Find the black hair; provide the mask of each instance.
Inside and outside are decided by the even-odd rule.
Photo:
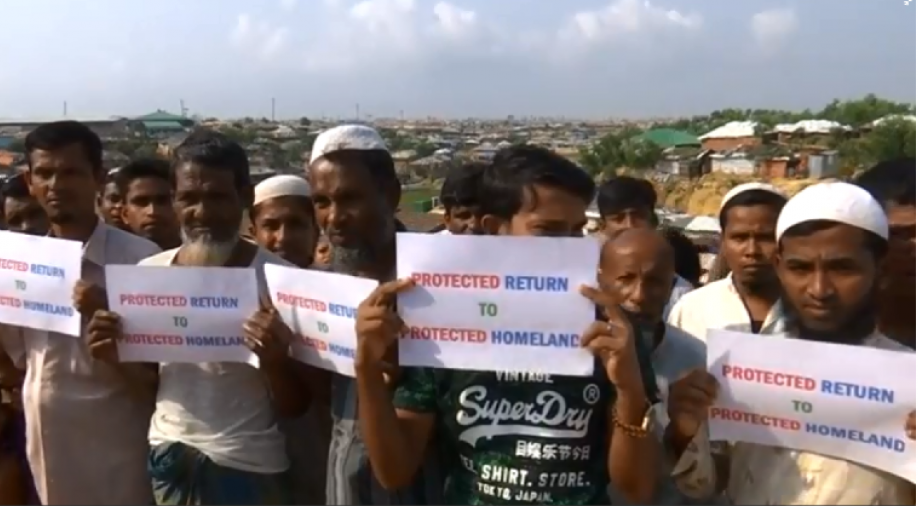
[[[656,191],[649,181],[628,176],[616,176],[605,181],[598,187],[597,202],[598,210],[602,218],[630,209],[646,211],[653,216],[657,198]]]
[[[175,170],[183,163],[193,163],[204,167],[232,171],[236,189],[245,194],[251,194],[251,183],[250,168],[247,154],[242,146],[222,133],[206,129],[199,129],[189,135],[174,151],[174,158],[170,175],[174,184]]]
[[[76,121],[66,120],[41,124],[26,135],[24,143],[28,168],[32,168],[31,154],[37,150],[53,151],[74,144],[79,144],[96,174],[100,176],[103,169],[103,143],[97,134],[84,124]]]
[[[700,286],[700,281],[702,273],[702,268],[698,249],[694,243],[683,233],[677,229],[668,227],[661,231],[669,243],[674,253],[675,265],[675,270],[678,275],[696,287]]]
[[[732,208],[741,207],[766,206],[772,208],[778,215],[787,202],[787,198],[772,191],[760,189],[750,189],[742,192],[734,196],[724,203],[719,214],[719,221],[721,230],[726,230],[728,213]]]
[[[18,173],[4,179],[0,188],[0,197],[5,200],[6,198],[23,199],[29,198],[31,197],[28,186],[26,183],[24,174]]]
[[[589,175],[570,160],[545,148],[529,145],[507,147],[498,151],[490,164],[482,174],[480,193],[480,209],[482,215],[492,215],[505,219],[509,219],[520,211],[524,203],[525,193],[535,185],[543,184],[559,188],[571,193],[587,204],[591,202],[595,193],[596,184]]]
[[[111,173],[112,180],[116,185],[122,195],[126,195],[128,188],[133,181],[144,178],[152,178],[159,179],[167,183],[170,183],[170,165],[168,161],[157,158],[142,158],[133,161],[126,165]]]
[[[465,164],[452,166],[447,173],[440,194],[440,202],[448,213],[453,207],[476,207],[479,203],[479,192],[482,176],[488,165],[477,162],[471,162]]]
[[[855,178],[854,183],[868,192],[883,206],[890,204],[915,206],[916,202],[916,160],[912,158],[899,158],[881,162]]]
[[[779,252],[782,248],[783,239],[789,237],[800,237],[809,235],[840,225],[838,222],[827,220],[814,220],[804,222],[793,226],[786,230],[782,236],[782,241],[778,244]],[[858,228],[863,234],[865,246],[875,258],[882,259],[886,254],[888,250],[888,241],[882,237],[872,232]]]

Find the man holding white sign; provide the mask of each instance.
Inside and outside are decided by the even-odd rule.
[[[450,504],[600,504],[608,501],[607,487],[610,482],[632,503],[649,503],[654,496],[660,462],[658,442],[650,433],[652,396],[646,388],[654,381],[639,364],[632,327],[618,307],[618,300],[586,286],[581,293],[605,311],[608,320],[591,323],[578,343],[595,355],[597,367],[592,375],[577,377],[552,376],[534,371],[524,373],[405,368],[393,400],[384,380],[384,359],[405,326],[394,308],[397,294],[415,286],[411,279],[382,284],[358,309],[356,373],[358,386],[360,425],[374,471],[385,488],[398,489],[412,480],[435,436],[450,439],[436,443],[459,451],[449,462],[446,499]],[[596,184],[573,163],[547,150],[528,146],[502,149],[482,176],[481,225],[488,235],[580,237]]]
[[[876,332],[876,299],[881,262],[886,251],[888,226],[882,209],[867,192],[846,183],[823,183],[809,187],[790,200],[780,215],[777,228],[777,272],[785,293],[779,323],[784,336],[811,341],[870,347],[909,353],[913,351]],[[884,472],[847,460],[802,451],[742,442],[727,445],[721,452],[709,442],[707,420],[718,391],[717,381],[705,371],[695,371],[672,386],[669,407],[671,421],[666,437],[678,460],[674,475],[684,493],[694,497],[709,497],[719,485],[724,487],[729,501],[734,504],[883,504],[914,504],[914,485]],[[849,444],[854,444],[865,436],[862,432],[848,431]],[[902,407],[914,411],[914,401],[907,399]]]
[[[159,390],[150,428],[148,460],[156,504],[288,504],[286,474],[289,466],[284,439],[277,426],[277,415],[296,415],[303,412],[309,397],[302,395],[302,386],[289,358],[290,331],[268,301],[263,269],[265,264],[289,265],[285,261],[239,236],[239,222],[252,201],[247,155],[242,147],[221,134],[204,130],[193,133],[176,149],[172,172],[174,206],[182,229],[183,245],[143,260],[141,266],[185,266],[254,269],[262,305],[239,329],[246,344],[258,358],[258,368],[239,362],[163,363],[159,367]],[[97,342],[110,344],[123,338],[119,315],[99,311],[91,324]]]
[[[23,389],[23,404],[27,428],[28,458],[42,504],[148,504],[152,497],[145,460],[148,452],[146,437],[153,404],[155,375],[140,364],[108,364],[93,360],[88,349],[86,328],[79,337],[23,328],[13,330],[22,339],[17,343],[4,339],[3,346],[27,371]],[[25,142],[29,170],[25,173],[30,192],[45,211],[51,224],[51,236],[82,244],[80,280],[73,292],[73,306],[86,320],[105,305],[105,266],[111,264],[132,264],[160,250],[156,245],[103,223],[96,215],[96,195],[104,180],[101,139],[85,125],[70,120],[41,125],[27,135]],[[84,465],[88,456],[93,456],[91,465]]]

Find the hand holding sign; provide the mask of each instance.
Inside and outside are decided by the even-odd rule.
[[[908,437],[914,441],[916,438],[916,414],[914,410],[909,416],[906,426],[906,432]]]
[[[269,300],[263,297],[259,301],[259,307],[243,325],[243,332],[246,345],[258,356],[260,367],[270,366],[282,363],[289,358],[290,346],[293,340],[292,333],[289,328],[282,320]]]
[[[396,341],[406,326],[395,309],[396,296],[400,293],[414,287],[415,283],[412,279],[403,279],[386,283],[379,286],[358,306],[355,328],[358,341],[356,363],[377,366],[382,364],[388,351]]]
[[[123,335],[122,330],[121,319],[116,313],[102,310],[94,312],[87,327],[87,331],[88,345],[90,353],[93,358],[113,364],[119,362],[117,346],[117,342]]]
[[[90,317],[97,311],[108,309],[107,296],[105,289],[99,286],[81,279],[76,282],[73,292],[73,305],[82,315]]]
[[[689,441],[694,438],[701,426],[707,419],[709,410],[716,399],[718,387],[716,379],[706,371],[701,369],[695,369],[670,385],[667,405],[671,431],[676,438],[681,441]]]
[[[643,396],[645,391],[636,352],[632,327],[619,308],[619,301],[609,294],[588,286],[581,286],[582,295],[604,310],[607,321],[594,321],[581,336],[581,345],[601,360],[608,377],[620,392],[632,393],[638,396]]]

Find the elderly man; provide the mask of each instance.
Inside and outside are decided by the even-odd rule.
[[[665,323],[664,315],[672,287],[671,279],[675,271],[675,253],[668,242],[666,236],[654,230],[639,228],[625,231],[605,243],[601,251],[599,281],[601,287],[619,298],[622,310],[626,313],[634,326],[637,343],[650,358],[656,381],[652,387],[656,389],[661,400],[665,405],[670,385],[689,371],[705,365],[706,351],[705,344],[679,329]],[[682,504],[684,499],[668,477],[670,468],[662,467],[666,472],[654,498],[655,504]],[[612,489],[613,504],[621,504],[617,491]],[[658,420],[663,427],[666,422],[661,410],[658,414]]]
[[[289,502],[286,475],[289,465],[284,439],[277,426],[277,416],[295,416],[304,412],[308,398],[301,393],[299,377],[295,374],[289,354],[290,331],[273,310],[264,306],[249,319],[242,330],[247,343],[259,359],[259,368],[241,363],[167,363],[159,365],[159,388],[149,433],[149,470],[156,502],[161,505],[284,504]],[[263,268],[265,264],[291,265],[277,256],[239,237],[239,224],[252,199],[247,156],[242,147],[221,134],[204,130],[192,134],[176,149],[172,172],[175,211],[182,231],[183,245],[143,260],[140,265],[160,266],[251,267],[256,271],[259,292],[264,300],[268,297]],[[94,342],[111,344],[121,337],[118,315],[98,311],[91,323]]]
[[[888,247],[888,225],[882,208],[866,191],[847,183],[822,183],[805,189],[791,200],[781,213],[776,225],[777,271],[785,296],[777,311],[776,325],[767,330],[787,338],[879,348],[909,353],[914,352],[876,331],[875,305],[882,261]],[[728,444],[724,451],[712,452],[706,425],[708,410],[716,395],[716,380],[704,370],[696,370],[672,386],[669,405],[670,419],[667,441],[679,459],[674,470],[675,479],[685,493],[695,497],[709,497],[719,484],[725,486],[727,498],[731,504],[816,505],[874,504],[885,505],[914,504],[914,485],[894,476],[850,461],[788,449],[744,443]],[[914,437],[914,417],[909,423],[909,437]]]
[[[776,248],[775,228],[779,214],[787,199],[776,187],[762,183],[748,183],[734,188],[723,198],[719,214],[722,233],[720,251],[731,271],[731,275],[686,294],[672,309],[668,318],[669,323],[704,341],[708,329],[726,329],[744,332],[757,332],[775,319],[771,311],[781,292],[773,265]]]
[[[318,136],[313,147],[309,168],[309,179],[317,220],[329,242],[329,265],[322,269],[384,281],[392,280],[395,274],[395,234],[401,227],[394,216],[402,193],[392,158],[381,136],[372,128],[359,125],[343,125],[327,130]],[[411,484],[391,492],[380,486],[369,463],[357,419],[357,386],[352,378],[336,375],[332,379],[331,398],[332,434],[329,453],[326,495],[328,505],[408,504],[435,504],[440,502],[443,484],[437,473],[437,455],[432,452]],[[390,379],[398,375],[393,347],[388,359]]]
[[[22,388],[29,461],[42,504],[149,504],[152,499],[146,464],[148,445],[146,439],[155,392],[155,376],[141,364],[107,364],[92,358],[85,339],[23,328],[4,330],[3,345],[12,358],[28,371]],[[82,280],[74,293],[74,305],[87,319],[106,306],[104,268],[108,264],[132,264],[160,250],[155,244],[103,223],[95,213],[96,196],[104,178],[101,139],[85,125],[70,120],[41,125],[27,135],[25,142],[28,165],[26,180],[30,191],[45,211],[51,224],[51,236],[83,242]]]

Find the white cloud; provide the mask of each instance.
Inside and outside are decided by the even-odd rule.
[[[230,34],[230,40],[239,49],[256,55],[264,59],[272,59],[282,52],[286,46],[289,34],[289,29],[283,26],[277,26],[265,21],[255,22],[249,14],[240,14],[235,25]]]
[[[750,24],[752,35],[757,45],[761,50],[771,53],[782,47],[798,28],[799,23],[796,12],[793,8],[781,8],[759,12],[752,17]]]
[[[566,61],[572,52],[605,49],[622,40],[651,40],[651,36],[670,31],[683,32],[698,29],[702,24],[701,16],[663,7],[646,0],[613,0],[604,8],[576,13],[555,28],[534,32],[522,32],[499,25],[496,20],[484,19],[479,13],[442,0],[429,8],[416,0],[363,0],[346,10],[332,9],[330,20],[324,23],[327,31],[318,35],[305,51],[308,70],[347,72],[359,67],[374,67],[398,64],[403,67],[455,55],[474,59],[519,56],[527,58],[540,58],[544,61]]]

